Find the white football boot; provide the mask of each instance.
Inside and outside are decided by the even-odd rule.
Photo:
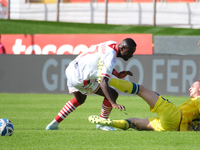
[[[58,128],[59,123],[54,119],[51,123],[47,125],[46,130],[59,130],[59,126]]]
[[[96,123],[96,129],[100,130],[109,131],[115,131],[118,130],[112,127],[113,123],[112,120],[108,119],[104,119],[99,117],[100,116],[93,115],[91,116],[89,116],[88,120],[92,123]]]

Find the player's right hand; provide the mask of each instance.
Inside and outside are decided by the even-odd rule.
[[[120,109],[120,111],[125,110],[126,110],[125,107],[126,106],[116,104],[112,104],[112,107],[116,109]]]

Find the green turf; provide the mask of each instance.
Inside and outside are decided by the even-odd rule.
[[[122,25],[115,25],[97,24],[77,23],[55,22],[40,21],[18,20],[8,20],[0,19],[0,34],[65,34],[69,33],[74,34],[98,34],[113,33],[111,34],[120,33],[148,33],[154,35],[200,35],[200,29],[178,28],[162,27],[144,26]]]
[[[89,95],[84,105],[79,107],[62,122],[59,126],[61,130],[57,131],[46,131],[45,128],[48,123],[54,118],[67,101],[71,99],[73,95],[47,94],[8,94],[0,93],[0,118],[5,118],[10,119],[13,123],[15,128],[14,133],[11,137],[0,137],[1,144],[0,149],[3,150],[65,150],[69,149],[74,150],[105,150],[115,149],[120,150],[175,150],[198,150],[200,146],[198,139],[199,137],[199,132],[165,132],[143,131],[136,131],[132,129],[125,131],[121,130],[114,132],[96,130],[94,125],[87,120],[88,116],[93,115],[99,115],[102,101],[102,97],[91,95]],[[111,112],[110,118],[117,119],[123,119],[131,117],[142,117],[155,116],[155,113],[150,113],[148,105],[143,100],[137,96],[130,96],[120,96],[118,99],[118,103],[126,106],[127,111],[127,115],[115,109]],[[167,98],[173,103],[178,106],[179,105],[188,99],[188,97],[180,97],[164,96]]]

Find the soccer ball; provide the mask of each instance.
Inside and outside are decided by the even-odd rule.
[[[0,136],[11,136],[13,134],[14,130],[14,128],[12,122],[10,120],[3,118],[1,119],[0,120]]]

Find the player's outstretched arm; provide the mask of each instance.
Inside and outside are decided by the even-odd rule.
[[[117,104],[115,99],[113,97],[111,93],[110,87],[109,87],[108,83],[109,79],[106,77],[103,76],[101,77],[100,86],[104,94],[107,99],[111,104],[113,108],[123,110],[121,109],[125,110],[125,107],[123,105],[119,105]]]

